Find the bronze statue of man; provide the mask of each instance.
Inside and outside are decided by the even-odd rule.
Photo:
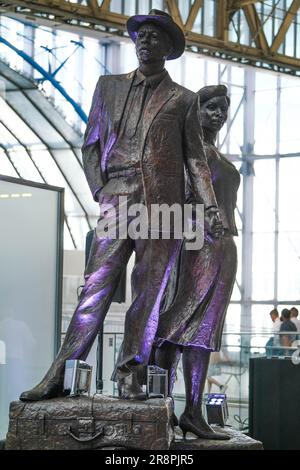
[[[115,211],[107,211],[99,218],[98,226],[106,218],[108,223],[112,212],[120,219],[119,204],[120,196],[126,196],[128,204],[144,203],[151,212],[151,204],[184,204],[184,168],[188,171],[196,200],[204,203],[209,221],[213,230],[218,220],[218,210],[202,142],[199,119],[197,95],[173,82],[164,67],[165,61],[179,58],[184,53],[185,41],[184,34],[167,13],[153,9],[148,15],[140,15],[129,18],[127,25],[129,34],[136,46],[139,68],[131,74],[100,77],[94,95],[82,150],[84,170],[94,199],[103,207],[114,207]],[[136,256],[132,279],[133,291],[133,301],[126,315],[123,349],[116,366],[116,374],[120,397],[127,399],[143,399],[144,395],[137,379],[138,367],[147,365],[157,327],[160,303],[174,261],[178,253],[180,241],[173,239],[155,239],[139,240],[102,237],[96,228],[85,274],[85,282],[80,301],[72,318],[60,351],[43,380],[32,390],[22,393],[20,399],[26,401],[40,400],[62,395],[65,363],[67,359],[85,359],[105,318],[121,275],[133,251]]]

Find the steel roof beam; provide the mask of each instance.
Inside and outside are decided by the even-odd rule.
[[[300,6],[300,0],[293,1],[282,23],[272,45],[268,44],[264,30],[265,23],[261,20],[256,7],[262,1],[236,0],[216,0],[215,36],[199,34],[193,31],[196,18],[204,4],[202,0],[195,0],[191,6],[185,25],[183,21],[177,0],[165,0],[165,4],[177,23],[184,29],[187,41],[187,49],[195,45],[202,54],[220,56],[226,60],[245,59],[247,64],[264,67],[267,63],[275,70],[296,75],[300,74],[300,58],[295,56],[289,56],[282,54],[278,54],[278,50]],[[110,36],[126,34],[126,26],[127,16],[110,10],[111,0],[88,0],[88,5],[84,5],[68,2],[64,0],[6,0],[5,2],[0,0],[0,9],[5,12],[13,12],[29,19],[29,14],[37,21],[48,20],[53,22],[56,27],[67,25],[87,29]],[[241,44],[237,41],[228,41],[229,24],[238,9],[243,9],[253,39],[256,47]]]

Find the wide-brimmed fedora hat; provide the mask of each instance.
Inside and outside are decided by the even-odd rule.
[[[148,15],[138,15],[130,17],[127,22],[127,29],[130,36],[134,43],[136,43],[137,33],[141,25],[146,22],[150,22],[157,25],[167,32],[171,39],[173,43],[173,49],[170,55],[165,59],[170,60],[179,58],[183,53],[185,49],[185,37],[183,32],[179,26],[175,23],[170,15],[163,11],[155,9],[152,9]]]

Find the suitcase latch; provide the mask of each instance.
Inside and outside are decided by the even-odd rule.
[[[88,434],[92,435],[94,431],[94,418],[90,417],[86,417],[88,418],[78,418],[78,431],[80,438],[82,433],[84,435],[86,436]]]
[[[103,429],[102,429],[96,434],[94,434],[94,418],[89,417],[87,418],[78,418],[77,421],[77,435],[75,435],[73,429],[69,428],[68,434],[74,439],[79,442],[90,442],[98,438],[103,436]]]

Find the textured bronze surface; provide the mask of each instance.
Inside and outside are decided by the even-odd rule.
[[[41,402],[25,403],[18,401],[10,403],[10,421],[5,446],[6,450],[70,450],[99,449],[112,446],[134,449],[168,450],[174,437],[173,428],[170,423],[173,410],[173,403],[171,399],[153,399],[142,402],[120,400],[116,398],[95,395],[94,397],[58,398]]]
[[[116,208],[120,194],[128,196],[131,202],[143,202],[150,209],[151,204],[183,204],[185,200],[185,169],[188,173],[195,200],[204,203],[206,207],[217,206],[203,145],[197,95],[173,82],[164,68],[165,58],[170,56],[172,45],[166,26],[166,21],[173,25],[172,19],[167,20],[164,12],[160,27],[151,23],[142,24],[137,33],[135,41],[140,70],[129,74],[100,77],[94,94],[82,150],[84,171],[94,199],[102,205],[109,203]],[[96,230],[85,275],[85,283],[80,300],[72,319],[59,354],[41,383],[33,389],[21,394],[20,399],[24,401],[43,400],[61,395],[65,360],[70,359],[85,359],[102,324],[109,308],[121,274],[133,251],[137,252],[133,273],[133,302],[126,314],[123,347],[117,363],[117,372],[132,374],[133,368],[142,364],[147,366],[158,322],[160,304],[172,267],[178,254],[179,240],[140,240],[108,238],[101,237]],[[131,154],[134,150],[133,166],[136,171],[136,157],[138,153],[140,171],[132,176],[128,174]],[[134,101],[135,96],[143,97],[144,106],[140,107]],[[119,167],[123,150],[127,150],[124,160],[125,169]],[[117,164],[118,168],[109,168],[110,158]],[[147,93],[134,87],[144,86],[146,81]],[[126,397],[135,396],[127,388]],[[137,127],[136,134],[131,126],[134,121]],[[132,108],[138,116],[129,116]],[[109,177],[109,171],[115,170],[113,178]],[[122,170],[126,170],[126,176],[119,176]],[[208,216],[211,221],[215,220],[213,216]]]

